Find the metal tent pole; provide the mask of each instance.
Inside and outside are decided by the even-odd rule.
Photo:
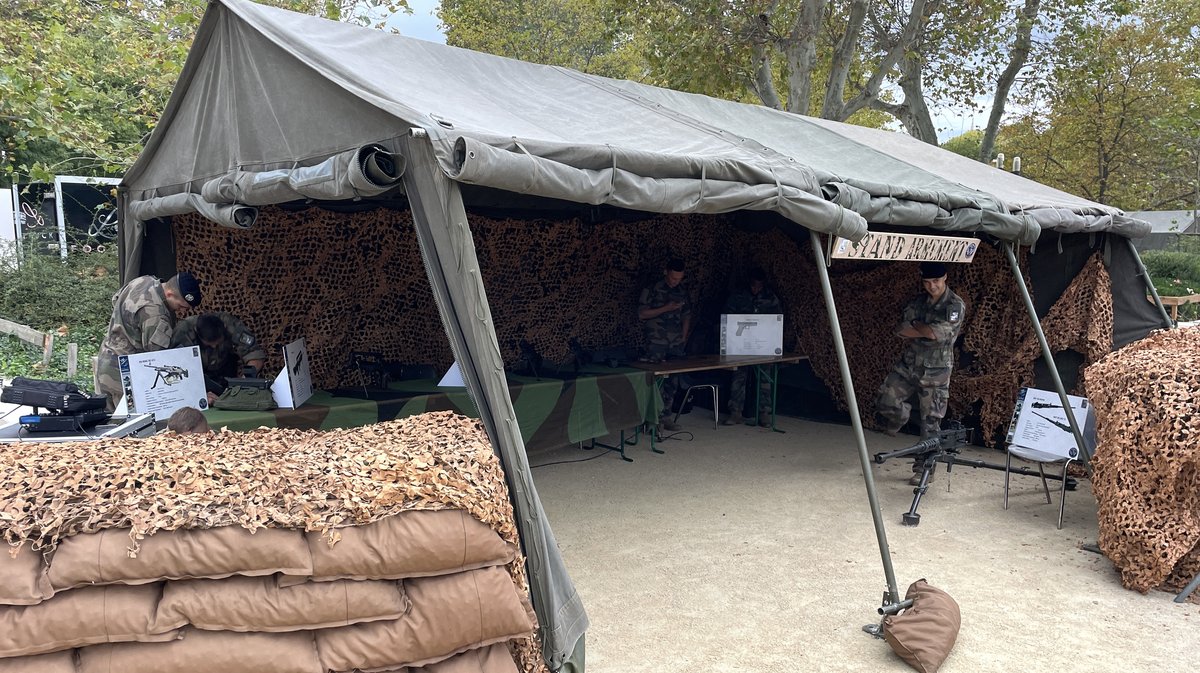
[[[810,238],[824,298],[852,425],[859,451],[860,461],[888,589],[888,593],[882,611],[889,612],[901,602],[892,562],[884,524],[874,482],[870,459],[866,445],[864,433],[836,308],[820,239],[816,231],[810,231]]]
[[[1159,310],[1168,329],[1176,328],[1176,324],[1169,316],[1143,262],[1132,240],[1128,238],[1122,237],[1127,244],[1137,264],[1140,273],[1143,278],[1145,286],[1153,298],[1156,306]]]
[[[1081,431],[1062,381],[1027,287],[1011,242],[1004,242],[1003,247],[1016,281],[1033,327],[1041,347],[1044,359],[1051,375],[1080,453],[1085,459],[1085,465],[1090,473],[1091,456],[1084,443]]]

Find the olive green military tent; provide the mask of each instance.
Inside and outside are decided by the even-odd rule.
[[[306,200],[364,200],[402,188],[413,216],[428,277],[457,361],[507,475],[524,547],[546,660],[552,669],[572,668],[588,624],[537,495],[515,418],[460,186],[465,183],[521,195],[658,213],[721,213],[748,210],[776,212],[821,250],[813,232],[861,240],[868,224],[989,236],[1016,245],[1033,245],[1045,230],[1141,236],[1147,227],[1123,213],[903,138],[767,109],[496,57],[235,0],[212,0],[201,23],[180,79],[154,133],[121,185],[123,281],[140,274],[154,255],[173,255],[171,241],[147,240],[148,223],[191,212],[228,227],[252,226],[259,206]],[[855,405],[850,404],[889,586],[898,601]],[[1133,309],[1141,333],[1158,319],[1144,302]],[[822,279],[831,319],[837,323],[827,276]],[[844,385],[853,394],[848,369],[843,368]]]

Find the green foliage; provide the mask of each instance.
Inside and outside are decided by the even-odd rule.
[[[940,145],[942,148],[975,160],[978,156],[983,137],[983,131],[977,129],[968,131],[958,136],[949,139]]]
[[[35,248],[31,240],[25,246],[20,265],[15,265],[16,252],[0,250],[0,258],[7,261],[0,265],[0,317],[55,335],[55,344],[49,368],[42,368],[42,351],[12,337],[0,337],[0,372],[5,378],[18,375],[45,378],[66,379],[66,345],[74,341],[79,346],[76,382],[91,389],[90,358],[98,352],[111,314],[111,299],[118,289],[118,258],[115,250],[88,254],[74,253],[65,261],[54,255],[32,252]]]
[[[1192,294],[1200,294],[1200,254],[1174,251],[1147,251],[1142,254],[1143,261],[1160,294],[1167,296],[1176,296]]]
[[[167,103],[208,0],[8,0],[0,5],[0,186],[33,180],[45,181],[56,174],[107,176],[123,174],[138,154]],[[268,0],[269,4],[322,16],[367,24],[380,13],[407,9],[406,0]]]

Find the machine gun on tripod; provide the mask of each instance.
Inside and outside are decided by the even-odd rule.
[[[171,386],[179,383],[188,376],[188,372],[186,368],[176,365],[154,365],[146,364],[145,366],[156,370],[156,378],[150,389],[156,388],[160,380],[167,385]]]
[[[892,458],[912,456],[921,469],[919,484],[914,489],[914,495],[909,511],[902,515],[902,525],[917,526],[920,522],[920,516],[917,511],[922,498],[927,491],[929,482],[938,462],[945,463],[948,475],[954,465],[1005,471],[1005,465],[978,460],[959,458],[960,448],[969,445],[972,430],[953,420],[935,436],[923,440],[909,447],[889,452],[876,453],[873,460],[877,464],[882,464]],[[1039,473],[1024,467],[1011,468],[1011,473],[1039,477]],[[1076,483],[1073,477],[1067,477],[1066,490],[1075,490]],[[1046,475],[1045,479],[1061,479],[1055,475]]]

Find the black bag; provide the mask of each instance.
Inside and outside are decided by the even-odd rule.
[[[105,407],[107,399],[104,395],[90,395],[73,383],[62,381],[54,381],[15,377],[0,393],[0,402],[43,408],[71,413],[95,409],[101,409]]]

